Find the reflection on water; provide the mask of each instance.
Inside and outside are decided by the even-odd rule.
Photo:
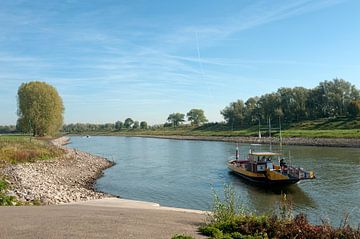
[[[210,209],[212,202],[212,190],[222,192],[224,184],[232,184],[237,194],[245,206],[260,213],[277,210],[282,190],[275,189],[264,189],[247,183],[235,175],[229,172],[226,166],[228,157],[234,155],[234,143],[159,139],[128,137],[93,137],[89,138],[71,137],[71,146],[92,153],[108,157],[116,162],[115,166],[106,170],[103,177],[98,180],[96,186],[100,190],[126,198],[158,202],[163,205],[199,209]],[[332,224],[338,226],[345,212],[350,212],[351,222],[356,226],[360,221],[360,157],[360,149],[298,146],[289,146],[284,148],[284,154],[291,154],[291,164],[316,171],[317,180],[302,181],[283,190],[293,203],[294,212],[305,212],[313,222],[320,223],[322,219],[329,219]],[[251,147],[247,144],[240,144],[240,152],[243,158]],[[268,146],[263,145],[261,150],[268,150]]]
[[[233,185],[236,187],[244,188],[251,193],[248,194],[257,199],[252,201],[254,205],[254,209],[260,212],[264,212],[268,210],[272,210],[277,209],[278,204],[282,194],[286,194],[288,199],[294,204],[296,209],[307,208],[315,208],[316,206],[315,202],[296,184],[283,188],[265,188],[246,181],[239,177],[235,174],[229,172],[229,176]],[[269,208],[269,205],[273,205],[273,208]]]

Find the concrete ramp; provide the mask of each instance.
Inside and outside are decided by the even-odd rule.
[[[164,210],[169,211],[186,212],[200,214],[204,214],[208,213],[205,211],[190,209],[178,208],[172,207],[168,207],[160,206],[160,204],[151,202],[132,200],[117,198],[113,197],[111,198],[107,198],[78,202],[67,204],[71,205],[94,206],[103,207],[128,208],[139,209],[147,209]]]

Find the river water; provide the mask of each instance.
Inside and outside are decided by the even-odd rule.
[[[115,161],[116,165],[104,171],[104,176],[97,180],[96,186],[98,190],[120,196],[123,198],[157,202],[165,206],[188,208],[207,210],[211,208],[214,190],[221,194],[225,184],[232,185],[242,204],[250,210],[263,213],[278,209],[279,201],[281,197],[281,190],[274,190],[261,188],[251,185],[229,172],[226,166],[227,161],[235,152],[235,143],[200,141],[176,140],[132,137],[100,136],[85,138],[76,136],[71,138],[70,147],[105,157]],[[313,223],[320,223],[324,220],[328,221],[335,226],[338,226],[346,213],[350,214],[351,224],[357,226],[360,222],[360,148],[342,148],[295,146],[286,146],[283,151],[291,155],[291,164],[315,171],[318,179],[302,181],[285,189],[288,198],[292,201],[294,213],[304,212]],[[240,153],[244,158],[250,148],[250,144],[240,144]],[[261,145],[262,150],[268,150],[269,146]]]

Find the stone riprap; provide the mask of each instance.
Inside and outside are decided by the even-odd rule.
[[[43,204],[56,204],[90,200],[103,198],[109,196],[103,193],[95,191],[93,185],[96,179],[101,176],[103,170],[113,165],[113,163],[104,158],[96,156],[83,152],[62,146],[67,144],[69,139],[65,137],[62,137],[51,141],[51,143],[65,151],[63,156],[51,160],[37,161],[33,163],[27,163],[7,166],[2,170],[2,174],[6,175],[6,179],[10,185],[8,194],[16,197],[21,201],[29,201],[38,200]]]

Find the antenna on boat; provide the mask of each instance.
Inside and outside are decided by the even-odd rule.
[[[237,161],[239,158],[239,147],[237,142],[235,157]]]
[[[269,115],[268,120],[269,128],[269,132],[270,146],[270,151],[272,151],[272,147],[271,132],[271,120]]]
[[[282,151],[282,135],[281,120],[279,115],[279,123],[280,137],[280,148]]]
[[[258,131],[258,138],[261,139],[261,135],[260,124],[260,116],[258,119],[259,124]]]

